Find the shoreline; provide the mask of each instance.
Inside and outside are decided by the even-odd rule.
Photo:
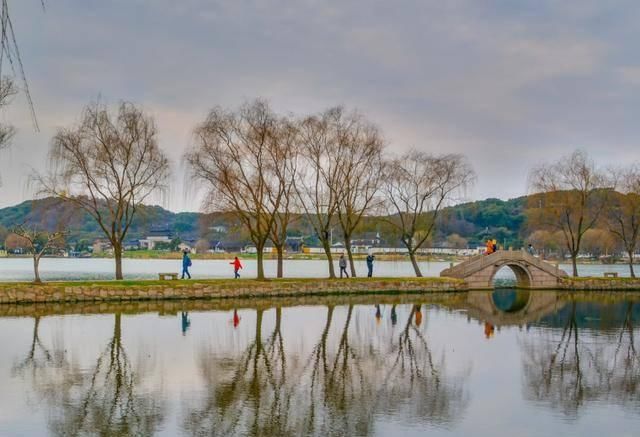
[[[77,281],[53,282],[38,284],[30,282],[12,282],[0,283],[0,304],[66,303],[93,302],[230,299],[265,298],[285,298],[311,296],[339,296],[428,295],[436,293],[452,293],[473,291],[464,280],[445,277],[429,277],[413,278],[365,278],[331,279],[316,278],[300,279],[269,279],[260,281],[253,279],[170,280]],[[563,279],[557,286],[549,289],[566,292],[640,291],[640,279],[621,278],[584,277]]]

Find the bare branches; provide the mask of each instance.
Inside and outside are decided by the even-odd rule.
[[[157,132],[153,119],[132,103],[122,102],[114,116],[105,105],[98,102],[86,106],[80,123],[76,127],[59,129],[52,141],[50,153],[52,168],[47,176],[35,175],[42,194],[52,195],[73,203],[87,212],[94,218],[113,246],[116,260],[116,279],[122,279],[121,258],[122,243],[134,218],[138,205],[148,200],[150,196],[166,189],[169,173],[169,160],[157,145]]]
[[[26,245],[26,249],[32,254],[34,266],[34,283],[42,283],[39,274],[39,263],[42,256],[53,248],[63,246],[65,237],[67,233],[66,231],[57,231],[51,233],[39,228],[35,225],[29,226],[22,224],[12,229],[12,233],[20,237]]]
[[[217,107],[211,110],[207,119],[195,129],[196,145],[184,156],[195,180],[205,184],[207,195],[206,208],[211,211],[229,211],[234,213],[246,227],[258,253],[258,279],[264,279],[263,250],[267,241],[271,236],[276,220],[281,220],[284,205],[289,203],[292,181],[295,176],[296,161],[291,159],[291,154],[295,154],[295,132],[288,122],[277,117],[265,101],[257,100],[243,106],[233,113]]]
[[[422,276],[415,257],[416,251],[427,242],[433,232],[438,214],[442,208],[470,185],[475,180],[475,174],[471,167],[463,156],[454,154],[439,156],[435,156],[413,150],[394,160],[390,164],[384,187],[388,208],[392,215],[390,222],[400,233],[402,242],[407,248],[417,276]]]
[[[529,176],[531,190],[538,195],[530,196],[529,221],[543,229],[561,231],[564,235],[566,247],[571,255],[573,264],[573,274],[577,277],[577,258],[580,248],[582,239],[586,231],[595,227],[606,205],[611,191],[607,179],[583,151],[577,151],[553,164],[542,165],[534,169]]]
[[[619,180],[617,184],[617,192],[611,193],[610,203],[604,215],[604,219],[609,232],[615,236],[622,244],[628,256],[628,259],[631,277],[635,277],[634,264],[634,256],[640,242],[640,165],[636,164],[625,168],[615,170],[615,176]]]

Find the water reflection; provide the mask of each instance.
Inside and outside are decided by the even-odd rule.
[[[164,419],[164,408],[159,396],[153,393],[139,393],[138,389],[144,375],[153,370],[152,362],[147,360],[144,366],[133,368],[123,341],[121,314],[114,314],[113,335],[101,354],[97,357],[93,369],[83,369],[67,359],[64,347],[61,343],[54,349],[43,345],[38,334],[39,318],[35,318],[32,346],[26,359],[16,367],[16,373],[25,378],[30,380],[36,393],[49,409],[48,426],[50,434],[59,436],[94,434],[97,430],[112,435],[151,435],[158,430]],[[28,369],[32,369],[29,375],[24,372]]]
[[[502,290],[430,297],[360,297],[356,300],[333,298],[305,301],[267,300],[208,302],[145,303],[145,310],[171,315],[165,332],[158,328],[165,322],[155,316],[125,317],[122,312],[136,313],[136,305],[101,307],[110,314],[98,317],[109,329],[93,350],[83,343],[73,343],[59,331],[52,338],[50,322],[53,309],[35,305],[32,317],[19,319],[28,323],[28,334],[17,355],[10,347],[12,381],[21,381],[35,398],[50,435],[153,435],[163,431],[170,435],[374,435],[390,429],[400,434],[411,428],[460,435],[494,422],[485,420],[486,401],[500,409],[531,413],[533,406],[576,423],[588,408],[623,407],[640,423],[640,358],[637,352],[636,325],[640,319],[640,295],[607,296],[578,299],[559,292]],[[193,386],[179,386],[178,394],[165,392],[164,380],[183,373]],[[150,344],[159,336],[166,351],[156,351]],[[495,386],[503,379],[517,381],[512,385]],[[4,308],[0,311],[26,311],[24,307]],[[512,435],[492,428],[492,435]],[[0,372],[0,384],[9,382]],[[55,308],[71,312],[67,305]],[[79,318],[70,318],[74,327]]]
[[[576,417],[582,408],[595,402],[603,402],[619,405],[638,412],[640,408],[640,358],[637,352],[634,336],[634,324],[638,319],[638,303],[626,302],[608,307],[605,311],[594,311],[594,306],[573,301],[568,305],[568,309],[543,322],[554,327],[536,335],[523,338],[522,344],[523,354],[524,396],[528,399],[561,411],[568,417]],[[598,331],[586,327],[593,320],[598,320],[601,325]]]

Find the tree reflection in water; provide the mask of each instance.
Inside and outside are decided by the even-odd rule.
[[[45,360],[47,371],[32,381],[36,392],[45,402],[49,408],[49,430],[54,435],[80,435],[93,434],[116,435],[150,435],[157,431],[164,418],[164,409],[157,393],[138,394],[137,390],[141,382],[140,376],[148,372],[149,368],[133,368],[122,341],[121,314],[115,314],[113,336],[104,351],[100,354],[92,371],[88,372],[65,359]],[[33,345],[40,345],[45,352],[44,357],[64,357],[64,349],[49,352],[42,346],[38,336],[38,319],[36,319]],[[25,369],[25,363],[30,363],[35,369],[36,361],[29,358],[18,368]],[[33,346],[29,357],[34,357]]]
[[[640,358],[635,347],[633,320],[633,311],[634,303],[627,301],[624,319],[616,333],[600,334],[580,328],[576,301],[573,301],[560,333],[556,329],[549,335],[537,335],[525,338],[522,343],[523,351],[524,393],[527,399],[549,405],[555,410],[560,410],[569,417],[576,417],[582,407],[591,402],[605,401],[637,410],[640,406]]]
[[[236,434],[265,435],[293,435],[288,424],[288,415],[290,404],[290,389],[285,378],[287,363],[281,331],[282,309],[277,307],[274,330],[264,343],[262,339],[263,309],[256,310],[256,324],[254,337],[239,358],[218,357],[209,349],[200,354],[200,367],[207,391],[202,406],[189,412],[184,421],[183,427],[186,432],[193,435],[229,435]]]
[[[409,423],[425,423],[446,424],[460,418],[466,403],[464,384],[467,374],[457,378],[449,378],[445,370],[445,359],[435,360],[428,341],[413,321],[419,308],[414,305],[409,312],[406,326],[398,336],[389,331],[393,337],[384,340],[381,350],[371,346],[370,332],[361,333],[354,325],[354,306],[350,305],[339,312],[342,323],[337,323],[334,306],[327,306],[325,319],[317,341],[306,356],[286,351],[281,330],[282,313],[280,308],[275,309],[275,324],[272,333],[262,340],[263,310],[256,310],[255,334],[242,353],[235,357],[223,356],[206,349],[201,350],[199,363],[205,386],[203,399],[188,410],[183,419],[183,430],[190,435],[322,435],[372,435],[376,415],[402,413]],[[393,312],[397,318],[395,306]]]

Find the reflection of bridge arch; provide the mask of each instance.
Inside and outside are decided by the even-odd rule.
[[[472,290],[493,289],[493,280],[497,271],[506,266],[510,268],[516,276],[518,288],[551,289],[558,289],[561,279],[567,276],[566,272],[523,251],[498,251],[490,255],[479,255],[441,272],[440,276],[464,279]]]
[[[469,316],[474,319],[484,322],[488,322],[495,326],[520,326],[535,322],[547,315],[556,312],[565,305],[559,300],[557,292],[553,291],[540,291],[533,293],[524,290],[512,291],[517,294],[513,305],[506,311],[498,307],[494,299],[494,292],[488,291],[472,291],[468,293],[467,300],[465,307]]]

